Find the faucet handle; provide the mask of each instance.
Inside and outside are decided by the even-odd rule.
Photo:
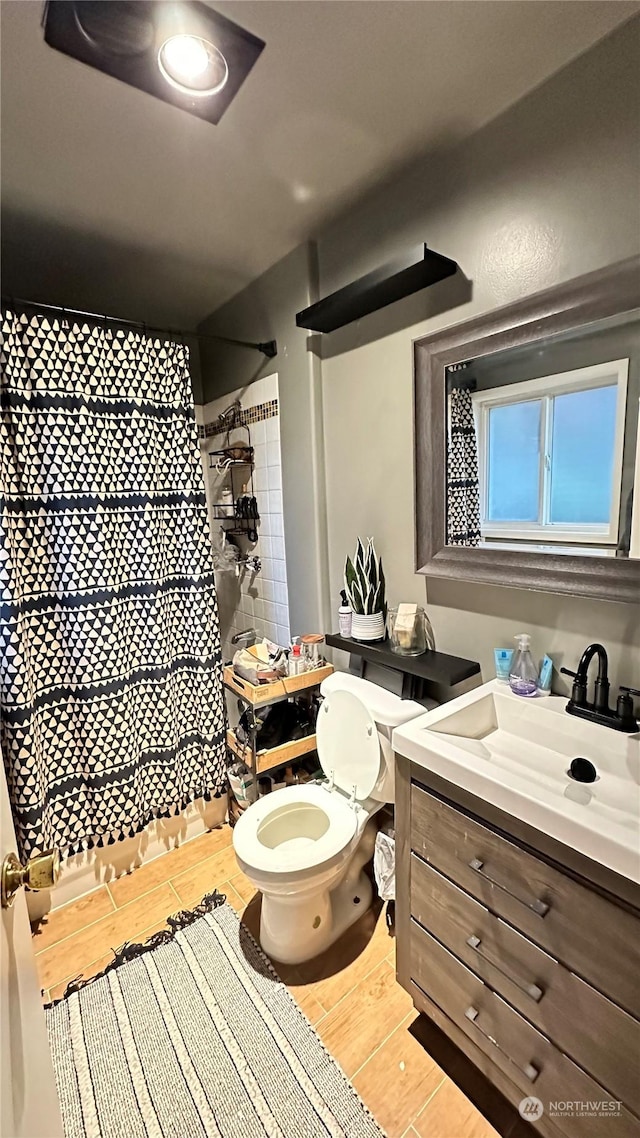
[[[579,674],[579,672],[573,671],[564,667],[560,667],[560,672],[573,678],[573,682],[571,696],[571,703],[581,706],[586,704],[587,689],[586,682],[586,677]]]
[[[634,708],[633,695],[640,696],[640,690],[624,686],[620,686],[620,694],[617,700],[616,714],[623,725],[623,730],[638,731],[638,724],[634,715]]]

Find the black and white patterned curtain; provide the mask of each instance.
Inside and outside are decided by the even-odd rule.
[[[54,846],[65,856],[137,833],[154,818],[165,817],[199,797],[219,796],[224,786],[225,723],[219,630],[213,568],[186,346],[130,331],[8,311],[2,313],[2,517],[0,526],[1,618],[0,634],[2,747],[21,855]]]
[[[468,390],[455,388],[448,394],[448,453],[447,476],[447,544],[458,546],[478,546],[480,542],[480,524],[478,450],[471,394]]]

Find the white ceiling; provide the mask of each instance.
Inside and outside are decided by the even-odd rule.
[[[267,47],[218,127],[208,124],[48,48],[42,39],[40,0],[2,0],[2,171],[4,286],[17,295],[190,327],[364,192],[423,151],[440,149],[471,133],[639,10],[636,0],[447,0],[222,0],[211,5],[264,39]]]

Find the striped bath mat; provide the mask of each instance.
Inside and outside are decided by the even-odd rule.
[[[125,946],[100,977],[68,989],[65,998],[47,1008],[46,1015],[66,1138],[365,1138],[379,1138],[383,1134],[246,929],[221,895],[211,894],[196,910],[170,918],[171,930],[159,933],[144,945]]]

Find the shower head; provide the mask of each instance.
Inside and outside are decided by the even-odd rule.
[[[235,419],[236,415],[241,409],[241,403],[239,399],[236,399],[222,412],[218,415],[218,423],[224,424],[228,418]]]

